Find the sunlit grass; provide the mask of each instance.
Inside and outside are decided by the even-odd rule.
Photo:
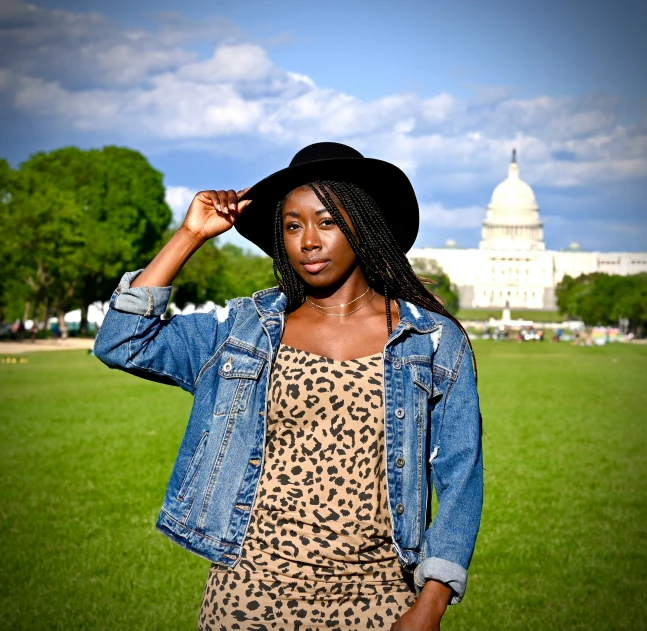
[[[485,426],[486,506],[465,602],[450,609],[443,624],[445,630],[639,630],[647,628],[647,607],[643,595],[647,586],[645,459],[647,452],[647,347],[621,345],[598,348],[575,348],[565,345],[476,342]],[[153,528],[188,415],[192,398],[184,392],[111,371],[83,352],[31,353],[28,363],[0,364],[0,629],[195,629],[208,563],[175,546]]]

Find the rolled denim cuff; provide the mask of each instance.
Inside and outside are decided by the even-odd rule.
[[[453,593],[449,605],[458,604],[462,599],[465,592],[467,580],[467,571],[459,564],[437,557],[431,557],[422,561],[416,568],[414,572],[414,581],[420,588],[425,584],[427,580],[433,579],[446,585],[452,589]]]
[[[118,286],[113,295],[110,303],[110,307],[122,312],[148,317],[155,317],[163,315],[166,311],[171,294],[171,286],[165,287],[151,287],[147,286],[131,287],[131,282],[144,270],[140,270],[125,273],[121,279]]]

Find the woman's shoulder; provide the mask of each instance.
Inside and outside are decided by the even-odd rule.
[[[274,314],[282,312],[285,308],[286,297],[278,286],[268,288],[255,292],[250,296],[242,296],[231,298],[226,300],[224,306],[216,306],[213,312],[220,322],[233,316],[240,318],[246,318],[259,319],[260,316]]]
[[[421,334],[430,336],[436,360],[454,366],[465,353],[470,354],[470,345],[466,334],[452,317],[436,312],[418,305],[406,302],[406,307],[409,311],[409,316],[419,321],[422,325],[419,329]]]
[[[420,322],[425,330],[432,332],[438,329],[442,329],[442,334],[457,339],[464,337],[464,333],[453,318],[410,302],[404,301],[404,305],[407,310],[409,317],[414,321]]]

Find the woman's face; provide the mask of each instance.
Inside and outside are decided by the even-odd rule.
[[[329,212],[311,189],[307,186],[302,186],[290,192],[283,206],[283,234],[286,251],[290,262],[299,277],[309,286],[315,288],[324,288],[342,285],[353,272],[358,269],[358,259],[350,244]],[[355,235],[355,231],[346,211],[335,198],[331,195],[343,217]]]

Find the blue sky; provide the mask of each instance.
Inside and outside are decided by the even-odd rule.
[[[118,144],[140,149],[165,176],[169,200],[179,217],[195,191],[206,188],[241,188],[284,166],[301,146],[320,140],[347,142],[367,155],[398,163],[412,179],[423,211],[418,245],[440,245],[450,237],[469,248],[478,245],[481,221],[493,187],[505,176],[511,149],[517,146],[522,177],[536,190],[549,248],[559,249],[576,240],[589,250],[647,250],[647,37],[647,3],[632,0],[523,3],[510,0],[452,2],[334,0],[311,7],[302,2],[172,2],[168,0],[93,2],[82,0],[42,1],[27,5],[19,0],[5,0],[0,9],[0,154],[16,164],[34,152],[72,144],[84,147]]]

